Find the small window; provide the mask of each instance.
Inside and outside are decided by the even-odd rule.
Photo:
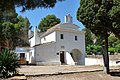
[[[60,39],[64,39],[63,34],[60,34]]]
[[[77,36],[75,36],[75,40],[77,40]]]

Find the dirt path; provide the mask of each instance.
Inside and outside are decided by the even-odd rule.
[[[19,73],[27,75],[34,75],[47,74],[51,74],[64,73],[79,72],[88,71],[103,70],[103,67],[101,66],[74,66],[62,65],[60,66],[23,66],[19,69]]]
[[[120,75],[119,77],[117,76],[113,76],[105,74],[103,71],[98,71],[100,72],[90,72],[78,73],[70,74],[56,75],[46,76],[32,77],[27,77],[27,80],[120,80]]]

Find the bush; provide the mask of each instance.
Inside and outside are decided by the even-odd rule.
[[[0,54],[0,75],[1,73],[2,77],[7,78],[5,77],[11,76],[17,72],[17,68],[21,68],[20,67],[18,60],[18,57],[16,53],[12,52],[11,52],[7,49],[3,49]]]
[[[89,45],[86,47],[86,51],[87,55],[95,54],[95,55],[99,52],[101,52],[102,47],[99,45]]]
[[[120,53],[120,43],[115,46],[116,50],[116,52]]]
[[[108,51],[111,53],[109,54],[114,54],[116,50],[114,47],[110,47],[109,49],[108,47]]]

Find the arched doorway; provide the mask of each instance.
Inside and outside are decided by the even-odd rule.
[[[77,65],[84,64],[81,62],[83,62],[82,58],[82,54],[80,50],[78,49],[74,49],[71,51],[71,55],[76,65],[77,63]]]

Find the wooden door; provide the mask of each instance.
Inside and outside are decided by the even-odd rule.
[[[20,64],[26,64],[26,62],[25,53],[20,53]]]
[[[60,51],[60,59],[61,63],[65,63],[64,58],[64,51]]]

